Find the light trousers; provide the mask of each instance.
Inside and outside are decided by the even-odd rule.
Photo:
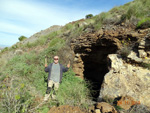
[[[51,89],[54,85],[54,89],[55,91],[58,90],[59,86],[59,82],[54,82],[53,80],[49,80],[48,83],[48,87],[51,87]]]

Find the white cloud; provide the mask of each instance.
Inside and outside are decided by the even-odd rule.
[[[53,25],[64,25],[69,22],[74,21],[78,19],[84,18],[85,15],[88,14],[93,11],[88,10],[90,11],[85,10],[85,11],[77,9],[72,9],[65,7],[59,6],[52,4],[48,3],[48,4],[40,2],[33,2],[26,0],[27,1],[19,0],[6,0],[2,2],[1,1],[0,10],[1,15],[3,15],[0,19],[0,29],[2,32],[6,32],[13,33],[20,35],[24,35],[28,37],[32,35],[37,32],[47,28]],[[6,34],[6,37],[11,36]],[[0,40],[2,36],[0,34]],[[3,37],[5,37],[4,34]]]
[[[18,18],[29,22],[33,24],[38,24],[45,25],[50,24],[50,25],[54,24],[58,24],[63,25],[68,22],[74,20],[85,17],[81,14],[84,14],[85,12],[78,10],[71,9],[57,6],[49,4],[48,5],[40,3],[27,2],[23,1],[11,1],[7,2],[7,5],[2,6],[5,12],[11,15],[13,15],[14,18]]]
[[[22,35],[25,34],[29,34],[33,33],[33,31],[29,29],[22,26],[15,25],[10,23],[2,22],[1,24],[0,22],[0,26],[2,26],[2,29],[0,31],[3,32],[9,32],[9,33]]]
[[[16,34],[16,35],[11,34],[7,33],[1,33],[0,31],[0,45],[3,44],[1,45],[5,45],[9,46],[15,44],[17,41],[18,43],[18,38],[15,38],[20,36]]]

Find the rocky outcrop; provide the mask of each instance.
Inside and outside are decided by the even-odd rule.
[[[89,80],[93,82],[95,87],[94,86],[94,90],[99,91],[100,87],[103,80],[104,75],[107,73],[108,69],[107,62],[107,58],[106,60],[107,55],[115,52],[121,47],[120,41],[117,38],[113,37],[103,37],[104,33],[100,31],[97,33],[88,33],[76,38],[72,39],[71,42],[71,48],[74,52],[74,57],[75,55],[73,62],[73,69],[77,76],[81,77],[79,78],[84,78]],[[95,97],[99,96],[99,92],[98,92],[93,95]]]
[[[149,100],[150,96],[149,91],[150,93],[150,87],[149,83],[150,79],[150,70],[142,67],[142,63],[149,63],[150,51],[150,37],[149,33],[150,29],[141,30],[137,30],[137,31],[132,28],[121,25],[116,26],[110,25],[109,26],[105,26],[97,32],[93,32],[83,34],[76,38],[72,39],[70,44],[72,51],[74,51],[73,69],[77,76],[82,77],[80,78],[85,78],[93,82],[96,88],[93,90],[100,90],[99,99],[102,100],[106,96],[112,98],[122,97],[126,95],[132,97],[135,101],[139,101],[141,103],[150,107],[150,102]],[[124,45],[131,47],[131,53],[124,58],[116,52],[121,49]],[[97,93],[96,95],[95,97],[97,97]]]
[[[150,107],[150,99],[149,101],[150,95],[150,87],[149,83],[150,79],[150,71],[147,69],[142,68],[144,67],[137,66],[130,64],[129,64],[125,62],[116,54],[111,54],[107,56],[111,63],[111,68],[109,72],[105,75],[103,84],[101,89],[99,98],[101,99],[102,98],[106,96],[111,98],[115,98],[120,97],[126,95],[131,96],[134,100]]]
[[[75,73],[79,73],[76,75],[81,76],[82,79],[84,74],[82,74],[84,71],[83,67],[85,67],[85,62],[85,57],[90,56],[90,58],[88,58],[88,62],[89,61],[100,63],[105,63],[106,65],[106,58],[104,58],[104,56],[107,57],[108,54],[114,53],[121,48],[122,48],[123,44],[127,44],[124,42],[129,42],[132,46],[136,45],[133,43],[137,42],[136,44],[140,46],[137,47],[141,48],[138,53],[136,51],[136,54],[139,54],[139,56],[137,57],[141,58],[145,57],[150,54],[149,50],[146,54],[144,51],[147,51],[147,46],[149,46],[148,41],[148,39],[146,39],[147,41],[146,46],[145,46],[142,41],[144,37],[145,40],[145,37],[149,30],[142,30],[136,31],[130,28],[126,28],[123,26],[113,26],[109,25],[111,26],[106,26],[96,32],[92,32],[81,35],[79,37],[71,39],[71,48],[74,52],[74,56],[81,56],[79,57],[74,57],[74,64],[73,68],[75,72]],[[91,59],[95,59],[97,60],[96,62]],[[80,64],[80,63],[82,59],[83,63]],[[84,65],[84,66],[78,66],[78,64],[80,65]],[[140,43],[138,43],[139,40]],[[82,69],[80,68],[82,67]],[[122,43],[123,42],[125,43]]]
[[[128,96],[122,96],[120,100],[118,101],[117,102],[117,106],[119,106],[124,109],[127,110],[131,108],[131,106],[135,105],[140,104],[140,101],[135,101],[132,97]]]

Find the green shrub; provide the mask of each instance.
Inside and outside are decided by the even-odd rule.
[[[101,27],[104,20],[110,16],[110,14],[105,12],[100,13],[102,14],[96,16],[95,18],[94,29],[97,30],[101,28],[99,27]]]
[[[42,95],[44,91],[45,93],[45,80],[44,80],[47,75],[44,71],[44,55],[42,54],[43,55],[39,54],[38,56],[35,52],[30,52],[30,53],[17,56],[13,57],[12,59],[8,61],[7,65],[5,66],[9,67],[5,69],[4,74],[4,75],[8,75],[10,77],[13,75],[19,76],[20,77],[25,80],[26,80],[30,83],[32,83],[32,86],[30,87],[36,87],[39,91],[39,93],[40,91]]]
[[[126,14],[122,14],[120,19],[120,23],[124,22],[127,18]]]
[[[45,104],[47,105],[44,105],[37,110],[37,113],[48,113],[49,109],[50,111],[49,105]],[[54,106],[56,106],[55,104]]]
[[[15,50],[20,47],[18,44],[16,44],[12,46],[9,48],[9,51]]]
[[[131,8],[130,6],[125,16],[127,17],[123,17],[129,19],[130,19],[132,15],[133,16],[136,16],[136,7],[132,6]]]
[[[52,55],[54,55],[58,50],[64,46],[65,42],[63,39],[59,38],[54,38],[50,41],[49,45],[48,50],[47,52]]]
[[[148,13],[149,15],[149,10],[150,6],[149,8],[150,2],[149,0],[135,0],[137,1],[133,2],[130,4],[126,14],[127,18],[130,19],[132,15],[133,16],[134,16],[138,18],[142,18],[147,16]]]
[[[43,38],[46,42],[48,39],[52,39],[56,37],[60,34],[61,34],[61,30],[56,31],[50,33],[50,34],[43,36],[40,37],[41,41]]]
[[[150,18],[146,18],[142,19],[139,21],[137,25],[137,29],[141,28],[142,29],[149,28],[150,26]]]
[[[49,44],[49,47],[58,46],[60,44],[64,42],[64,40],[60,38],[59,38],[56,37],[52,39]],[[59,44],[58,45],[58,43],[59,43]]]
[[[150,69],[150,64],[146,63],[144,63],[144,62],[140,65],[145,68]]]
[[[101,21],[102,23],[107,17],[108,19],[109,13],[104,12],[100,14],[99,19],[97,19],[97,21]]]
[[[34,64],[35,65],[34,59],[35,60],[36,60],[36,56],[33,54],[25,54],[21,56],[16,56],[10,60],[7,64],[9,67],[9,68],[8,72],[9,70],[13,73],[11,74],[16,74],[20,76],[30,76],[33,72],[33,71],[35,68]]]
[[[122,107],[115,105],[117,106],[114,106],[116,110],[123,110],[123,108],[120,108]]]
[[[17,83],[19,82],[15,83],[15,82],[11,80],[10,86],[7,87],[9,88],[3,87],[4,88],[0,91],[3,91],[1,92],[2,94],[2,98],[1,105],[2,105],[0,109],[3,111],[1,112],[12,113],[23,113],[28,111],[29,109],[30,104],[31,106],[32,100],[32,99],[30,95],[27,91],[26,87],[24,83]]]
[[[27,42],[28,43],[24,45],[24,48],[29,48],[33,47],[33,43]]]
[[[118,51],[116,52],[119,54],[124,58],[126,58],[131,52],[131,47],[126,45],[125,45]]]
[[[110,12],[111,13],[118,13],[120,9],[120,7],[115,7],[111,9]]]
[[[8,46],[7,48],[6,46],[3,50],[2,48],[2,52],[1,50],[2,53],[9,50]]]
[[[71,35],[70,36],[74,38],[78,37],[81,33],[82,34],[84,27],[82,26],[83,27],[78,27],[72,31]]]
[[[120,19],[116,18],[105,18],[107,19],[103,20],[103,24],[108,25],[116,24],[119,23]]]
[[[54,31],[56,32],[53,32],[45,36],[42,37],[46,38],[52,38],[50,39],[54,38],[59,34],[58,31]]]
[[[74,28],[75,26],[71,23],[69,23],[65,25],[63,29],[65,30],[63,31],[67,30],[70,30]]]
[[[87,19],[94,17],[93,16],[93,14],[89,14],[84,17]]]
[[[24,36],[20,36],[18,39],[20,40],[18,41],[22,41],[28,38]]]

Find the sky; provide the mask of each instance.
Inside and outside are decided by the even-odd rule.
[[[23,35],[29,38],[29,37],[38,32],[45,29],[49,28],[50,26],[57,25],[64,25],[70,22],[78,20],[84,18],[87,14],[91,14],[96,15],[101,13],[102,12],[106,12],[113,8],[113,7],[122,5],[129,2],[134,0],[0,0],[0,16],[1,14],[0,21],[0,45],[11,46],[17,42],[19,41],[18,38]]]

